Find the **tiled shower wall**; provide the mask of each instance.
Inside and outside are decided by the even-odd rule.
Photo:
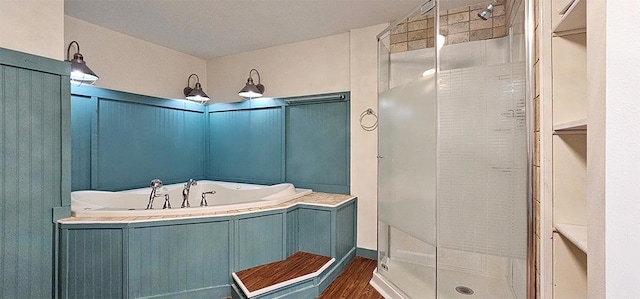
[[[490,2],[469,6],[465,6],[441,12],[440,21],[440,34],[446,37],[446,44],[452,44],[503,37],[507,35],[507,10],[515,6],[510,3],[505,4],[505,2],[513,2],[513,0],[498,0],[498,5],[495,6],[492,17],[485,21],[479,18],[477,14],[485,8]],[[407,19],[398,25],[391,31],[390,50],[393,53],[401,52],[433,47],[435,42],[434,33],[433,29],[435,25],[433,16],[428,16],[418,15]]]

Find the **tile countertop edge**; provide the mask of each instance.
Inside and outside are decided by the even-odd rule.
[[[271,211],[290,208],[299,205],[315,206],[333,208],[338,207],[358,197],[354,195],[313,192],[309,194],[277,205],[255,208],[235,210],[221,211],[210,213],[201,214],[197,213],[186,215],[168,215],[146,216],[129,216],[107,217],[70,217],[59,219],[56,223],[63,224],[79,224],[102,223],[138,223],[164,221],[172,220],[195,219],[217,217],[222,217],[234,215],[240,215],[257,212]]]

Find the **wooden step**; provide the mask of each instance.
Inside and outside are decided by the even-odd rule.
[[[312,279],[318,276],[334,262],[335,258],[328,257],[310,253],[299,251],[284,260],[258,266],[237,272],[232,273],[233,279],[248,298],[254,297],[306,280]]]

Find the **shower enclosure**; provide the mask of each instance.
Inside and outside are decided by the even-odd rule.
[[[385,297],[428,298],[524,298],[531,295],[531,228],[530,139],[531,133],[529,99],[530,58],[528,26],[529,0],[430,0],[379,35],[379,89],[378,266],[371,282]]]

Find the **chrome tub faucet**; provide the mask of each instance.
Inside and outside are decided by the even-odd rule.
[[[187,183],[185,183],[184,187],[182,192],[183,200],[181,207],[182,208],[186,208],[190,207],[189,199],[189,195],[191,186],[193,186],[197,185],[197,182],[193,179],[189,179]]]

